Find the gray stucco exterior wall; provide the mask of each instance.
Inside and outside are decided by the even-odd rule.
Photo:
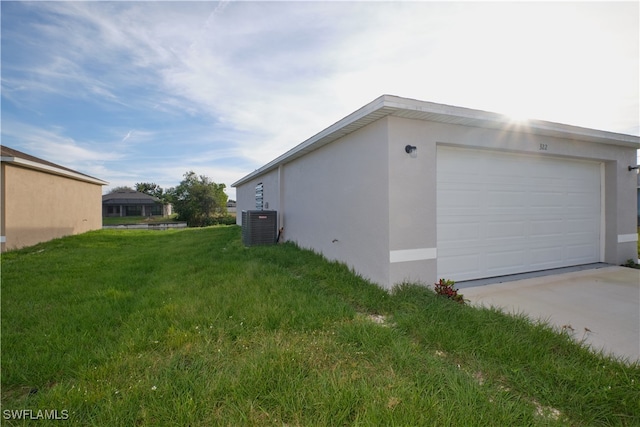
[[[264,187],[264,201],[269,204],[269,209],[279,211],[279,226],[285,229],[281,238],[295,242],[301,247],[316,250],[328,259],[342,261],[366,278],[378,283],[388,283],[388,236],[389,224],[388,213],[387,146],[386,121],[382,120],[342,138],[339,144],[331,144],[314,151],[296,161],[284,165],[237,188],[238,211],[254,209],[255,202],[254,187],[261,182]]]
[[[631,148],[610,146],[601,144],[520,133],[516,129],[508,130],[483,129],[393,117],[389,117],[390,179],[390,250],[425,248],[433,248],[437,254],[436,192],[437,146],[444,145],[507,151],[521,153],[596,161],[602,163],[604,188],[603,212],[604,216],[604,239],[602,263],[621,264],[628,259],[637,257],[636,240],[626,241],[636,232],[635,217],[629,214],[636,207],[635,174],[628,171],[629,162],[635,159],[635,150]],[[428,283],[438,279],[435,260],[419,260],[410,262],[391,263],[390,285],[406,280],[427,279]],[[411,158],[402,150],[405,144],[416,145],[418,154],[417,158]],[[541,154],[539,144],[545,144],[546,150]]]
[[[388,259],[390,266],[390,273],[386,287],[402,282],[430,282],[437,276],[436,253],[436,144],[430,141],[430,130],[428,122],[388,117],[389,137],[389,181],[390,241]],[[404,151],[407,144],[417,147],[417,157],[412,157]],[[405,261],[414,258],[418,259]]]
[[[260,182],[264,185],[264,200],[270,210],[278,210],[280,226],[284,228],[283,238],[320,253],[329,259],[344,262],[364,277],[389,289],[396,284],[406,281],[430,284],[439,278],[437,268],[437,155],[439,145],[503,151],[530,155],[593,161],[601,165],[602,204],[601,261],[613,264],[620,264],[637,256],[637,234],[636,225],[637,189],[636,174],[628,170],[629,165],[635,164],[637,147],[632,144],[611,144],[575,137],[561,137],[531,133],[515,125],[492,128],[455,124],[385,115],[347,134],[292,159],[283,159],[276,167],[237,183],[238,211],[255,209],[255,185]],[[417,147],[417,157],[409,156],[403,148],[408,144]]]

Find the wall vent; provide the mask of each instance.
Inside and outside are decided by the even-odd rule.
[[[264,208],[264,187],[263,183],[258,183],[255,188],[255,209],[258,210],[263,210]]]
[[[250,210],[248,211],[242,210],[242,241],[245,246],[266,245],[276,244],[277,235],[277,211],[257,210]]]

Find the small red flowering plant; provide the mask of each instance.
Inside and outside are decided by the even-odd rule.
[[[455,282],[451,280],[443,279],[441,278],[438,282],[434,284],[434,290],[437,295],[443,296],[461,304],[465,303],[463,295],[458,293],[458,289],[454,287]]]

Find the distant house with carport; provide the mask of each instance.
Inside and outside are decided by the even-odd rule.
[[[103,186],[109,184],[102,180],[11,148],[6,146],[1,146],[0,215],[1,229],[0,233],[1,251],[17,249],[64,236],[100,229],[102,225],[100,202]]]
[[[158,198],[141,192],[140,191],[117,191],[102,196],[102,211],[103,217],[149,216],[166,216],[171,215],[172,210],[170,204],[164,202]]]

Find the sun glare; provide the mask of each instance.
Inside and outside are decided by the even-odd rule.
[[[508,118],[508,122],[511,128],[512,127],[522,127],[526,125],[529,121],[530,118],[528,116],[520,114],[507,114],[506,117]]]
[[[511,123],[516,124],[523,124],[532,118],[531,114],[531,110],[523,106],[513,106],[507,110],[506,115]]]
[[[508,114],[507,117],[509,118],[509,122],[516,125],[521,124],[523,124],[527,122],[529,118],[527,116],[518,114]]]

